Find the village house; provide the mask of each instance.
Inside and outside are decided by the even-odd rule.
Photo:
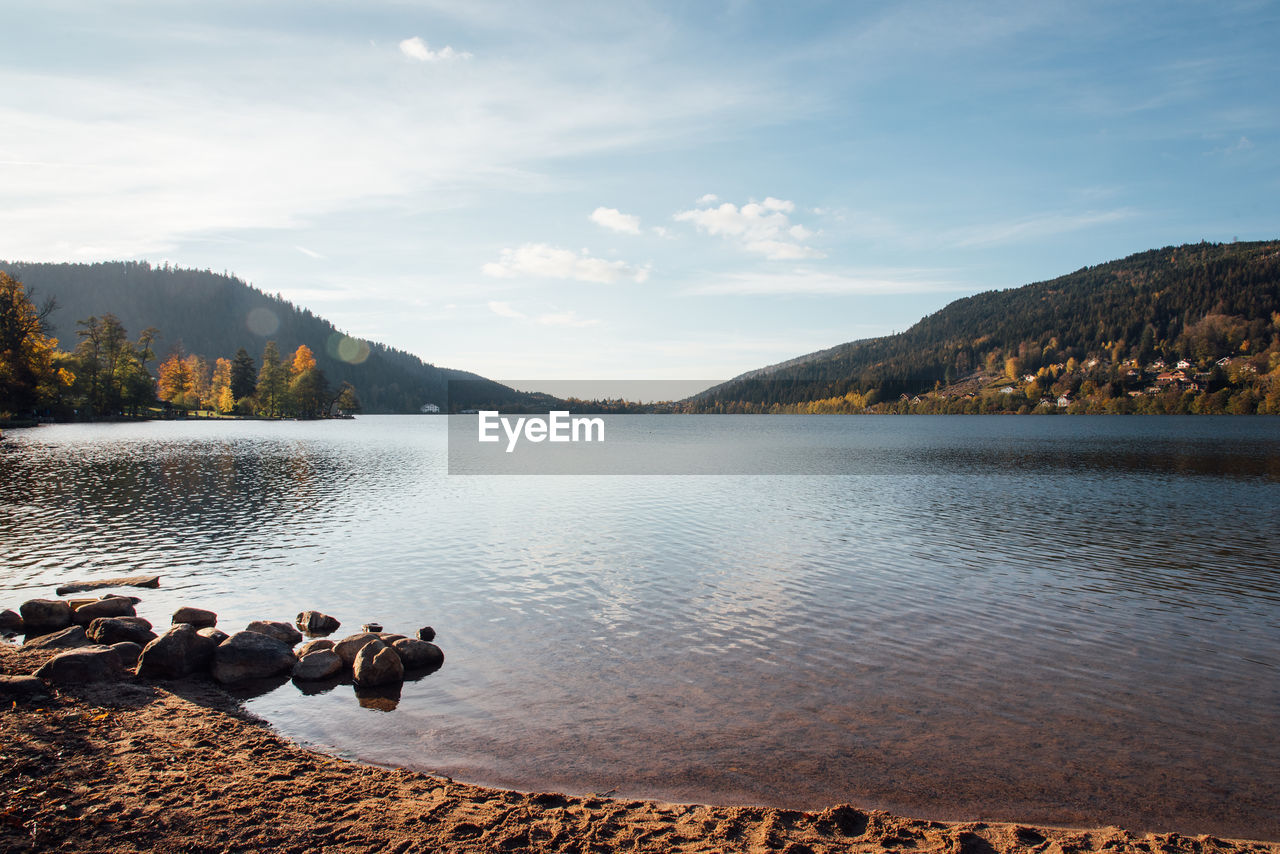
[[[1072,402],[1068,394],[1063,394],[1057,398],[1057,408],[1068,408]]]

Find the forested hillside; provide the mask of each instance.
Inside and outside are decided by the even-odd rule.
[[[49,318],[52,333],[62,350],[76,349],[78,321],[113,313],[132,337],[153,326],[160,333],[153,346],[160,359],[178,347],[209,360],[232,356],[242,347],[258,361],[268,341],[275,341],[281,353],[292,353],[302,344],[310,349],[333,388],[349,382],[356,389],[365,412],[417,412],[424,403],[446,406],[449,379],[481,380],[475,374],[428,365],[412,354],[343,334],[328,321],[276,296],[268,295],[237,278],[207,271],[154,267],[145,262],[113,262],[86,264],[0,263],[0,269],[20,280],[39,302],[52,297],[58,305]],[[508,390],[493,383],[492,389],[502,398]]]
[[[896,335],[852,342],[748,373],[693,399],[698,411],[753,411],[845,397],[854,410],[914,401],[916,411],[1014,411],[1064,399],[1061,409],[1080,403],[1081,390],[1093,403],[1072,411],[1161,411],[1177,391],[1181,407],[1191,405],[1185,395],[1228,393],[1219,402],[1224,408],[1237,392],[1253,394],[1252,411],[1257,411],[1274,384],[1268,376],[1280,369],[1280,241],[1224,244],[1195,244],[1154,250],[1080,270],[1057,279],[960,299]],[[986,390],[1004,394],[985,410],[980,400]],[[1144,398],[1160,398],[1161,407]]]

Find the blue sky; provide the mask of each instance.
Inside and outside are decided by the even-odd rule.
[[[840,342],[897,331],[962,295],[1037,281],[1145,249],[1184,242],[1280,238],[1280,4],[1273,2],[868,3],[686,2],[661,3],[337,2],[272,3],[72,2],[6,2],[0,14],[0,259],[38,261],[140,259],[232,272],[329,318],[346,331],[497,378],[674,378],[715,380]]]

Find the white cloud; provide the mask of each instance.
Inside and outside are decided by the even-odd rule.
[[[448,61],[456,59],[472,59],[472,53],[456,51],[449,45],[439,50],[433,50],[419,37],[415,36],[401,41],[399,47],[402,53],[411,59],[422,62],[433,62]]]
[[[598,207],[590,216],[590,220],[603,227],[617,232],[637,235],[641,233],[639,217],[622,213],[618,210],[613,208]]]
[[[637,268],[623,261],[609,261],[591,256],[586,250],[578,252],[541,243],[527,243],[515,249],[507,248],[502,250],[498,261],[484,264],[482,270],[483,274],[499,278],[525,277],[582,281],[609,284],[624,280],[642,283],[649,278],[649,266]]]
[[[713,203],[719,200],[719,197],[715,194],[710,193],[702,195],[697,201],[697,204],[702,205]]]
[[[525,315],[512,307],[508,302],[490,300],[487,304],[490,311],[499,316],[514,319],[523,319]]]
[[[787,272],[738,273],[722,275],[705,284],[691,288],[685,292],[692,295],[728,295],[745,296],[768,295],[857,295],[880,294],[929,293],[968,290],[968,286],[947,281],[937,270],[911,269],[884,269],[840,272],[836,273],[806,269],[797,269]]]
[[[599,320],[579,317],[574,310],[554,313],[546,313],[538,316],[534,321],[540,325],[551,326],[580,328],[598,325]]]
[[[959,248],[991,246],[1045,238],[1129,219],[1136,214],[1127,208],[1105,211],[1092,211],[1076,214],[1051,213],[1028,217],[1017,220],[953,229],[941,235],[940,243]]]
[[[314,259],[323,260],[327,257],[314,251],[300,245],[296,245],[294,248],[299,252]]]
[[[691,222],[699,229],[709,234],[727,238],[739,243],[747,251],[763,255],[770,260],[795,260],[824,258],[824,253],[803,244],[815,234],[801,225],[791,223],[788,215],[794,211],[795,205],[790,201],[768,197],[761,202],[751,202],[740,207],[726,201],[717,207],[692,209],[674,214],[674,220]],[[702,198],[714,202],[714,195]]]

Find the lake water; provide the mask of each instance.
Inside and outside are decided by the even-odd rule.
[[[349,683],[307,695],[290,681],[246,691],[248,706],[293,739],[343,755],[513,788],[811,808],[844,801],[932,818],[996,818],[1280,839],[1280,419],[1262,418],[635,416],[609,419],[610,436],[639,435],[724,456],[739,433],[743,457],[794,447],[832,460],[834,475],[449,476],[446,418],[383,416],[322,423],[201,422],[66,426],[9,431],[0,446],[0,606],[13,607],[67,580],[146,572],[163,576],[161,589],[144,592],[140,613],[162,626],[181,603],[213,608],[228,631],[257,618],[289,620],[306,608],[342,619],[341,636],[370,620],[405,634],[430,623],[447,658],[442,670],[406,685],[398,698],[358,698]]]

